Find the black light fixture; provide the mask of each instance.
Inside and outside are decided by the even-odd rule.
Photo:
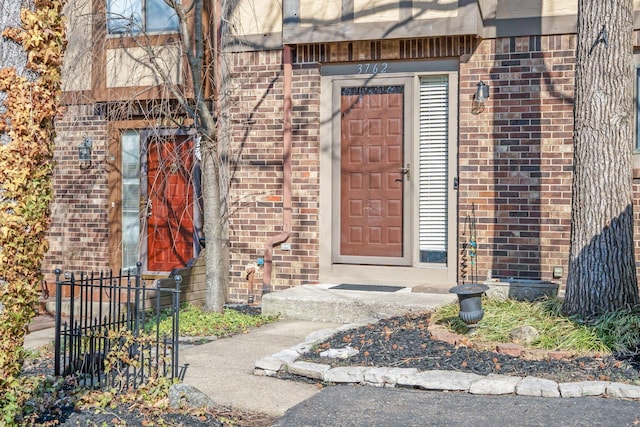
[[[91,161],[92,141],[89,137],[85,135],[82,141],[78,147],[78,158],[81,164],[81,167],[86,166],[84,167],[88,167],[91,165]]]
[[[475,97],[475,101],[479,103],[484,103],[489,97],[489,86],[486,84],[481,80],[477,85],[477,87]]]

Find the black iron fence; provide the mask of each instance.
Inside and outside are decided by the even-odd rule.
[[[111,273],[89,274],[81,273],[78,279],[74,273],[62,275],[60,269],[56,270],[55,358],[54,364],[55,376],[73,375],[82,386],[94,388],[110,387],[122,390],[137,387],[152,378],[162,376],[181,379],[184,373],[178,365],[179,345],[179,311],[181,276],[174,276],[175,287],[171,288],[160,287],[160,280],[149,286],[142,278],[139,263],[135,272],[128,271],[115,275]],[[161,332],[161,325],[170,321],[171,326],[168,332]],[[160,303],[166,303],[168,298],[171,307],[167,308]]]

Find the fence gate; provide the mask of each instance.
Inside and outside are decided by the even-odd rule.
[[[138,262],[136,272],[121,272],[117,275],[101,273],[80,274],[79,280],[72,272],[61,279],[61,270],[56,269],[56,307],[55,318],[54,367],[56,376],[74,375],[82,386],[94,388],[111,387],[122,390],[137,387],[153,377],[183,378],[184,370],[178,366],[179,344],[179,311],[181,276],[175,276],[175,288],[161,288],[160,281],[155,281],[155,285],[149,286],[141,277],[141,264]],[[171,318],[170,332],[161,332],[161,319]]]

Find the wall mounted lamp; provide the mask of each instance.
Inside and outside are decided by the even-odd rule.
[[[477,85],[477,87],[475,97],[476,102],[483,103],[489,98],[489,86],[482,81],[480,81]]]
[[[78,147],[78,158],[81,164],[81,167],[88,167],[91,165],[91,161],[92,141],[88,136],[84,136],[82,141]]]
[[[481,80],[477,83],[476,91],[474,97],[474,105],[472,111],[473,114],[478,114],[484,110],[484,105],[485,101],[489,98],[489,86]]]

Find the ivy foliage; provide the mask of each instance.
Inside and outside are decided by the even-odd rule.
[[[4,406],[3,400],[11,396],[9,392],[20,371],[24,353],[22,347],[28,323],[33,316],[38,297],[38,286],[41,280],[41,262],[48,248],[46,236],[50,220],[49,204],[53,197],[52,185],[54,124],[60,93],[61,68],[65,46],[65,24],[62,14],[63,0],[35,0],[33,8],[21,10],[21,28],[7,28],[1,35],[21,45],[27,54],[27,73],[22,77],[12,68],[0,68],[0,89],[6,96],[3,112],[0,116],[0,134],[8,135],[8,143],[0,143],[0,409]]]

